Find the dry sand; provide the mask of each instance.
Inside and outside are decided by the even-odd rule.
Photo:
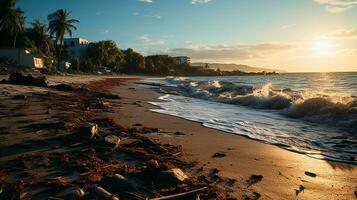
[[[120,123],[129,126],[138,123],[150,127],[158,127],[161,131],[156,135],[152,135],[153,138],[158,138],[164,142],[177,145],[182,145],[185,154],[189,160],[197,161],[198,165],[203,167],[204,171],[193,169],[190,173],[197,175],[207,173],[212,169],[217,168],[219,171],[218,175],[222,177],[236,180],[235,184],[223,186],[228,190],[232,190],[234,195],[239,198],[243,198],[242,193],[249,193],[258,196],[254,191],[260,194],[262,199],[357,199],[354,193],[357,189],[357,166],[315,159],[307,156],[291,152],[272,145],[266,144],[240,136],[204,127],[200,124],[176,117],[153,112],[148,110],[158,107],[148,104],[149,101],[156,101],[159,94],[151,90],[144,86],[132,83],[128,85],[122,86],[116,89],[114,93],[119,93],[123,98],[123,102],[125,105],[118,110],[119,116],[117,119]],[[263,175],[262,181],[249,187],[247,185],[247,181],[253,175]],[[225,153],[226,157],[216,158],[211,157],[218,152]],[[316,178],[305,175],[305,172],[312,172],[316,174]],[[299,193],[296,192],[301,189],[301,185],[305,189]],[[184,134],[174,134],[180,132]]]

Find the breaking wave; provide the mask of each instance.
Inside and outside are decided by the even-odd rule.
[[[234,83],[226,81],[211,80],[209,81],[200,81],[183,78],[167,77],[166,82],[171,86],[175,86],[179,93],[186,96],[232,104],[237,104],[258,109],[265,109],[276,110],[282,115],[293,118],[300,118],[310,122],[328,124],[332,126],[341,127],[353,130],[357,130],[357,98],[347,94],[337,93],[329,93],[318,91],[294,91],[290,88],[280,89],[275,89],[271,83],[267,83],[261,87],[257,88],[247,85]]]

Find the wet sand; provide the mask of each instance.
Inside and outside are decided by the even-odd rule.
[[[132,83],[132,84],[119,87],[115,91],[123,96],[123,102],[125,105],[118,110],[119,115],[118,122],[127,126],[138,123],[144,126],[151,126],[158,127],[161,131],[156,135],[152,135],[153,138],[159,138],[164,142],[177,145],[182,145],[186,158],[194,161],[198,163],[196,168],[191,170],[190,172],[197,175],[209,173],[211,169],[219,169],[218,176],[231,179],[234,183],[230,185],[222,185],[227,191],[231,191],[233,195],[239,198],[243,198],[245,194],[250,194],[250,197],[258,196],[262,199],[356,199],[354,192],[357,191],[357,166],[316,159],[303,155],[291,152],[272,145],[266,144],[240,136],[204,127],[200,124],[176,117],[153,112],[148,110],[158,108],[147,103],[151,101],[157,101],[158,93],[148,87]],[[263,179],[259,182],[248,187],[247,180],[253,175],[262,175]],[[304,172],[313,172],[317,177],[311,177]],[[223,153],[218,155],[213,156],[216,152]],[[203,171],[198,167],[203,166]]]

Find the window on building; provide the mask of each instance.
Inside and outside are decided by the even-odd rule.
[[[73,41],[72,40],[70,44],[73,48],[75,46],[75,42]]]

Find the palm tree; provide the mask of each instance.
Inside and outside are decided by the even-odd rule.
[[[32,27],[33,28],[29,28],[26,33],[27,38],[30,40],[30,44],[33,43],[40,54],[48,55],[49,54],[51,49],[53,46],[52,40],[51,39],[47,32],[48,29],[46,24],[42,23],[38,20],[35,20],[35,21],[31,23]]]
[[[24,13],[20,8],[16,8],[16,0],[0,0],[0,31],[7,31],[11,34],[14,35],[13,44],[12,46],[15,47],[16,45],[17,38],[18,34],[22,32],[24,29],[24,24],[25,20]]]
[[[48,29],[50,33],[51,36],[54,36],[56,46],[59,41],[58,62],[59,65],[59,60],[61,59],[61,55],[63,46],[64,35],[69,34],[70,37],[72,37],[72,30],[77,30],[76,26],[74,25],[79,21],[75,19],[68,19],[70,14],[71,13],[64,9],[59,9],[53,13],[48,15],[49,25]]]

